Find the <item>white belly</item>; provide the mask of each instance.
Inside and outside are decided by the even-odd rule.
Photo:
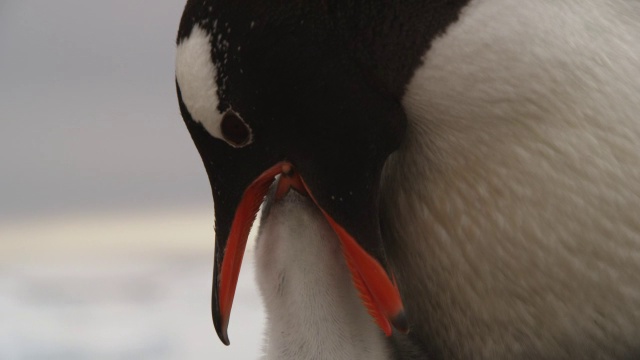
[[[402,289],[415,294],[406,306],[428,324],[424,327],[447,355],[460,358],[511,358],[520,356],[591,358],[624,355],[630,348],[640,349],[640,1],[551,0],[547,1],[475,0],[428,53],[423,66],[414,75],[403,102],[410,120],[409,139],[386,167],[385,201],[390,229],[396,236],[392,258],[399,277],[418,276],[422,289]]]
[[[318,209],[306,198],[291,191],[285,198],[273,204],[266,219],[262,222],[257,244],[257,276],[267,313],[265,359],[284,360],[290,359],[339,360],[370,359],[381,360],[389,358],[385,337],[364,308],[352,283],[350,273],[344,260],[338,239]]]

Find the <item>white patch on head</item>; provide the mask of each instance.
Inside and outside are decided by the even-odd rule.
[[[212,59],[211,36],[199,26],[195,25],[189,37],[181,41],[177,47],[176,64],[176,77],[182,96],[183,101],[193,120],[201,124],[212,136],[224,140],[220,126],[223,116],[218,109],[219,100],[217,95],[216,76],[216,69]]]

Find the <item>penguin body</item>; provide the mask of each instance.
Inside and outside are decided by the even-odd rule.
[[[640,357],[640,141],[640,37],[640,3],[633,1],[472,1],[457,21],[433,44],[408,85],[403,100],[410,124],[405,142],[386,164],[381,191],[385,245],[410,317],[414,319],[411,336],[435,349],[435,359],[628,359]]]
[[[319,211],[310,200],[291,190],[284,198],[276,201],[272,195],[267,199],[256,244],[256,279],[260,289],[267,315],[265,342],[265,359],[332,359],[339,360],[362,359],[383,360],[392,358],[387,340],[362,305],[354,287],[337,238]]]

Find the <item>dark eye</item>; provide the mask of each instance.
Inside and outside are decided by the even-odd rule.
[[[241,119],[239,115],[232,110],[228,110],[224,115],[220,125],[222,134],[227,142],[234,146],[240,147],[248,144],[251,139],[251,130],[245,122]]]

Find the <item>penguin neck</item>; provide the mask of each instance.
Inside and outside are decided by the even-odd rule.
[[[273,203],[269,200],[264,213],[256,246],[257,278],[267,313],[265,359],[389,359],[387,341],[362,304],[352,283],[350,273],[344,260],[338,239],[319,211],[308,199],[291,191],[285,198]]]

